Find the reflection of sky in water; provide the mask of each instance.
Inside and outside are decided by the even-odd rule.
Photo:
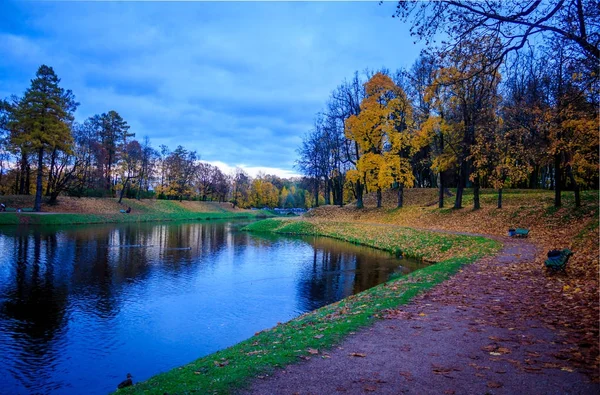
[[[271,235],[254,235],[237,231],[239,225],[225,222],[173,224],[132,224],[120,226],[92,226],[57,229],[47,228],[0,229],[0,382],[7,393],[108,393],[130,372],[138,381],[228,346],[251,336],[256,332],[385,281],[401,264],[412,270],[414,263],[395,259],[386,253],[323,238],[287,238]]]

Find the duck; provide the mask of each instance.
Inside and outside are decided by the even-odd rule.
[[[133,377],[129,372],[127,375],[127,378],[119,384],[118,383],[117,389],[122,389],[133,385],[132,377]]]

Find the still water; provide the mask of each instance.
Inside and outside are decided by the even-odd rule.
[[[129,371],[138,381],[236,343],[251,336],[256,332],[384,282],[392,272],[414,270],[419,264],[406,260],[398,260],[386,253],[325,238],[294,238],[270,235],[258,235],[240,231],[241,222],[202,222],[204,223],[140,224],[51,228],[46,227],[0,228],[0,393],[6,394],[50,393],[55,394],[105,394],[114,390]]]

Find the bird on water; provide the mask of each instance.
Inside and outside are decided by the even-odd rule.
[[[118,383],[117,389],[122,389],[133,385],[132,378],[133,377],[129,372],[127,375],[127,379],[126,379],[119,384]]]

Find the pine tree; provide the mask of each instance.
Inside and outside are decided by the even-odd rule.
[[[42,182],[43,178],[44,154],[55,149],[67,152],[71,151],[73,140],[70,125],[73,120],[73,113],[78,105],[75,101],[74,96],[70,90],[65,90],[59,86],[60,80],[51,67],[42,64],[36,74],[36,78],[31,81],[31,85],[27,90],[20,104],[17,120],[21,125],[22,132],[13,137],[13,143],[18,144],[28,143],[32,150],[37,156],[37,166],[36,191],[34,207],[34,211],[40,211],[43,187]]]

